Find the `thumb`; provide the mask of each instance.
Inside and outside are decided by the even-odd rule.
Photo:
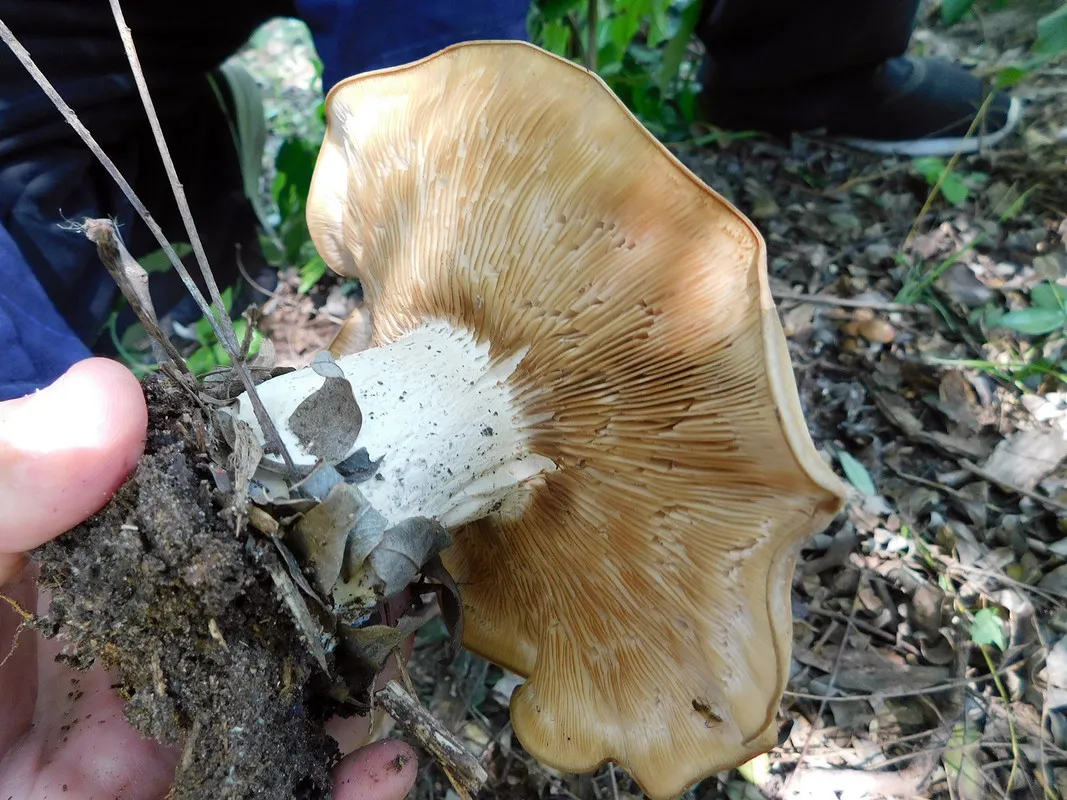
[[[369,745],[346,757],[334,770],[334,800],[402,800],[409,795],[418,774],[418,763],[414,750],[406,743],[396,740],[386,740]]]
[[[132,470],[143,451],[147,422],[147,410],[141,388],[131,372],[115,361],[93,357],[76,364],[52,385],[34,394],[0,403],[0,510],[0,586],[13,578],[22,565],[22,553],[63,533],[103,507]]]

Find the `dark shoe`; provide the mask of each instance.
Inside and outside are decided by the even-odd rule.
[[[777,134],[806,133],[822,134],[864,151],[913,157],[967,154],[996,145],[1014,130],[1023,114],[1020,100],[996,92],[986,106],[980,121],[975,122],[988,96],[982,81],[960,66],[940,59],[892,58],[875,69],[838,76],[809,85],[782,87],[746,93],[744,98],[729,95],[727,87],[708,86],[703,105],[710,122],[722,127],[755,129]]]

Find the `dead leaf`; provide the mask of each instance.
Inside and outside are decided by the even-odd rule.
[[[1002,483],[1032,492],[1038,482],[1055,469],[1067,456],[1067,440],[1061,432],[1047,428],[1034,428],[1029,430],[1019,431],[998,445],[982,467],[983,471]]]
[[[939,387],[939,408],[945,415],[971,433],[978,433],[983,427],[981,406],[979,405],[976,391],[963,373],[957,370],[948,370],[942,376]]]
[[[336,464],[347,457],[355,443],[362,425],[362,415],[350,384],[339,367],[328,352],[319,353],[312,365],[315,372],[324,377],[323,385],[298,405],[289,418],[288,424],[304,451],[331,464]]]
[[[263,449],[248,423],[236,417],[228,417],[233,425],[234,443],[227,463],[234,473],[234,507],[242,512],[247,503],[250,485],[263,457]]]
[[[269,564],[267,568],[276,587],[291,613],[310,651],[323,672],[329,673],[323,641],[323,632],[308,608],[306,602],[285,570],[280,564]]]
[[[451,538],[440,522],[424,517],[411,517],[386,530],[380,544],[367,556],[367,563],[383,586],[383,595],[387,597],[407,587],[423,569],[423,565],[451,543]]]
[[[904,696],[916,690],[932,687],[951,680],[951,672],[947,668],[893,662],[878,652],[847,650],[841,656],[834,684],[837,688],[873,694]],[[817,654],[804,647],[794,645],[794,657],[801,663],[818,669],[828,674],[832,673],[838,647],[833,645],[824,646]]]
[[[463,608],[458,587],[453,577],[444,565],[439,555],[436,554],[424,563],[422,572],[425,577],[438,581],[444,590],[438,594],[442,617],[450,636],[449,645],[442,660],[446,663],[451,661],[458,653],[463,643],[464,621]]]
[[[330,595],[340,575],[349,534],[366,507],[366,501],[358,490],[343,482],[335,485],[322,503],[307,511],[293,529],[289,538],[295,550],[312,568],[316,588],[324,595]]]
[[[371,462],[367,448],[360,448],[347,458],[335,465],[337,470],[347,483],[358,484],[366,481],[373,477],[378,471],[382,458]]]

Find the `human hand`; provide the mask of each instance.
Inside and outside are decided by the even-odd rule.
[[[21,612],[33,613],[39,598],[33,568],[26,565],[23,553],[59,535],[101,508],[126,478],[142,454],[147,422],[144,398],[135,377],[121,365],[105,359],[89,359],[78,364],[52,386],[34,395],[0,403],[0,762],[0,798],[86,800],[105,797],[126,800],[160,800],[169,792],[178,750],[142,737],[123,717],[121,700],[111,688],[113,678],[99,666],[80,674],[56,662],[62,645],[21,629]],[[385,741],[359,749],[334,768],[335,800],[401,800],[414,782],[417,766],[413,750],[401,742]],[[363,738],[330,725],[343,745]]]

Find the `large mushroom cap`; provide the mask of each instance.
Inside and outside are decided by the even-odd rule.
[[[611,759],[626,767],[651,797],[665,797],[774,745],[776,708],[787,677],[791,639],[790,582],[798,550],[840,509],[844,489],[814,449],[803,420],[786,346],[768,286],[763,239],[743,215],[694,176],[648,133],[593,73],[522,42],[478,42],[455,46],[414,64],[348,79],[328,94],[328,129],[308,203],[309,228],[320,252],[334,270],[363,280],[374,344],[385,344],[432,320],[473,331],[501,359],[525,352],[512,379],[519,413],[533,432],[532,448],[558,465],[533,492],[521,518],[491,517],[459,529],[445,561],[461,585],[468,648],[529,678],[512,699],[513,726],[525,749],[550,766],[580,773]]]

